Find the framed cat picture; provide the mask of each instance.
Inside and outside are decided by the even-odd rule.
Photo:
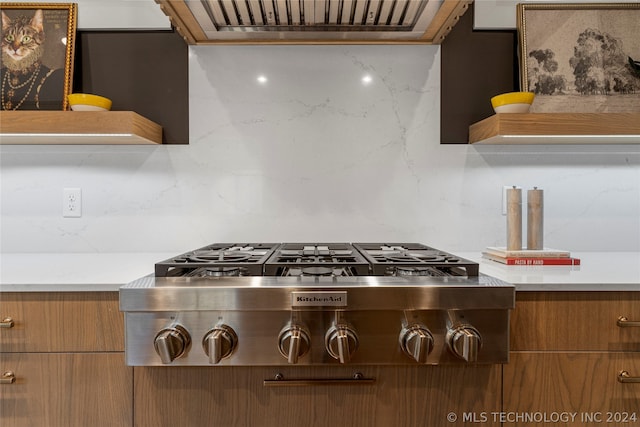
[[[0,101],[2,110],[68,110],[67,95],[72,91],[73,65],[77,18],[77,5],[57,3],[14,3],[0,2],[0,8],[2,19]]]

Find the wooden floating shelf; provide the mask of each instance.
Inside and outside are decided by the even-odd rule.
[[[81,111],[0,111],[0,144],[12,144],[16,145],[37,144],[48,145],[52,144],[69,145],[125,145],[162,144],[162,127],[148,119],[130,111]]]
[[[469,144],[500,144],[509,145],[546,144],[550,145],[563,144],[640,144],[640,112],[630,113],[534,113],[518,114],[508,113],[496,114],[469,126]]]

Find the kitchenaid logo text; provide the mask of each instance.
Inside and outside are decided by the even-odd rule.
[[[347,294],[346,290],[341,292],[292,292],[292,306],[340,306],[342,307],[347,306]]]
[[[297,296],[296,298],[296,302],[328,302],[332,303],[337,302],[342,302],[343,299],[342,296],[336,297],[330,296],[321,298],[313,296],[314,297],[309,297]]]

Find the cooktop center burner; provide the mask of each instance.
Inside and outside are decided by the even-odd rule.
[[[193,262],[213,263],[236,262],[242,262],[250,259],[253,254],[245,252],[235,251],[195,251],[193,254],[188,256],[188,261]]]
[[[301,249],[283,249],[277,252],[278,254],[278,261],[283,262],[310,263],[308,262],[327,263],[342,263],[355,261],[354,250],[335,250],[329,249],[329,246],[305,246]]]
[[[301,268],[301,275],[304,276],[330,276],[334,274],[334,269],[333,269],[329,267],[303,267],[305,268]]]
[[[240,268],[232,267],[222,267],[218,268],[205,268],[203,276],[214,277],[223,277],[240,276],[241,270]]]

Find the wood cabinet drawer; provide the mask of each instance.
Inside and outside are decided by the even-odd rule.
[[[0,317],[4,319],[10,317],[13,321],[13,326],[0,328],[0,353],[15,352],[64,352],[87,351],[124,351],[124,315],[119,311],[118,292],[2,292],[0,296]]]
[[[640,352],[640,327],[619,327],[616,320],[622,315],[630,320],[640,321],[640,292],[521,292],[516,294],[516,306],[511,315],[510,345],[512,351],[623,351]]]
[[[134,426],[171,426],[208,427],[213,425],[243,427],[269,427],[292,426],[321,427],[348,426],[389,427],[455,426],[468,425],[463,419],[465,412],[499,411],[501,404],[501,365],[487,365],[469,366],[451,366],[395,367],[280,367],[276,369],[268,367],[175,367],[138,367],[134,368],[135,402]],[[265,387],[262,380],[273,379],[276,373],[281,373],[285,379],[334,378],[350,378],[354,372],[360,372],[367,378],[375,378],[375,383],[362,385],[321,385]],[[487,421],[482,426],[498,426],[501,424]]]
[[[40,426],[78,426],[107,427],[120,426],[124,427],[132,425],[132,407],[133,369],[125,365],[123,353],[6,353],[0,355],[0,374],[10,371],[15,373],[15,381],[10,384],[0,384],[0,424],[4,427]]]
[[[504,425],[517,426],[561,425],[578,427],[607,425],[611,426],[638,425],[640,421],[640,383],[622,383],[618,381],[619,371],[626,370],[633,376],[640,377],[640,353],[616,352],[517,352],[511,354],[511,361],[503,368],[504,394],[504,405],[503,412],[512,418],[506,420]],[[566,419],[554,421],[551,417],[561,417]]]

